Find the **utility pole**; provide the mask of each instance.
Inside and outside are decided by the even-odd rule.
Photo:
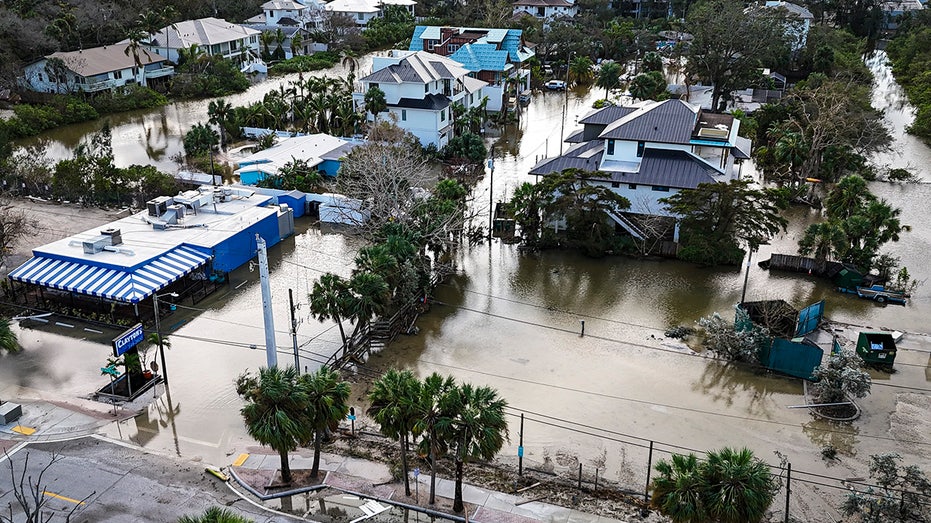
[[[298,349],[297,332],[297,325],[298,325],[295,313],[295,308],[293,300],[293,290],[289,288],[289,301],[291,320],[291,330],[294,359],[295,368],[300,375],[300,361]]]
[[[489,214],[489,225],[488,240],[490,244],[492,242],[493,230],[494,201],[493,188],[494,164],[494,146],[492,146],[490,156],[488,163],[490,171],[489,184],[489,201],[490,205]]]
[[[266,246],[265,240],[258,234],[256,234],[257,254],[259,265],[259,271],[262,295],[266,345],[267,367],[270,368],[277,367],[277,359],[273,313],[269,277],[269,273]]]

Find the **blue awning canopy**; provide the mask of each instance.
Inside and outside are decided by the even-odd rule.
[[[186,246],[180,246],[164,254],[133,270],[123,270],[90,265],[78,260],[65,260],[39,256],[34,257],[10,273],[9,278],[15,281],[37,285],[129,303],[138,303],[168,285],[207,263],[211,256]]]

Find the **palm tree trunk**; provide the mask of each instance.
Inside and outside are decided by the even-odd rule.
[[[335,320],[337,324],[339,329],[344,350],[345,352],[345,348],[347,340],[341,320],[339,316],[335,315],[334,316],[334,320]]]
[[[318,475],[319,469],[320,458],[321,442],[321,435],[320,431],[315,431],[314,440],[314,455],[312,468],[311,473],[311,478],[316,479]]]
[[[457,457],[456,462],[456,473],[455,490],[453,510],[457,513],[461,513],[464,509],[462,490],[463,470],[463,461]]]
[[[408,434],[404,433],[399,440],[401,447],[401,453],[402,471],[404,476],[405,490],[405,494],[410,497],[411,491],[410,486],[408,469],[407,450],[407,435]]]
[[[291,473],[289,463],[288,454],[287,450],[281,450],[279,451],[281,462],[281,469],[282,481],[286,484],[290,484],[291,480]]]

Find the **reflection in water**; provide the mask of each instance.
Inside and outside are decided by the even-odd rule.
[[[857,446],[860,442],[858,437],[860,430],[856,424],[852,423],[836,422],[820,419],[816,419],[802,424],[803,432],[817,449],[835,448],[839,454],[852,457],[857,455]]]
[[[707,364],[698,381],[692,385],[692,390],[700,393],[716,402],[721,402],[728,407],[733,407],[735,396],[746,402],[747,412],[755,417],[772,418],[775,410],[785,408],[773,402],[773,396],[777,394],[787,395],[801,394],[802,390],[798,381],[768,374],[763,370],[753,371],[718,360],[711,360]]]

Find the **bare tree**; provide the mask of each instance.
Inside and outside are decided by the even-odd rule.
[[[338,191],[356,201],[340,203],[339,209],[344,218],[358,227],[365,237],[370,237],[387,222],[405,222],[413,219],[413,210],[423,195],[423,189],[430,181],[427,159],[420,154],[419,147],[394,126],[383,122],[377,125],[369,137],[369,143],[355,147],[342,163],[337,183]]]
[[[17,512],[14,520],[14,504],[11,500],[7,505],[7,514],[0,513],[0,523],[48,523],[54,520],[56,514],[43,509],[48,499],[43,480],[45,473],[55,464],[65,458],[54,452],[49,462],[43,467],[35,478],[28,473],[30,454],[26,452],[21,471],[17,473],[15,465],[9,454],[4,450],[4,454],[8,461],[12,488],[12,494],[16,502],[16,506],[21,509],[22,513]],[[70,523],[72,515],[90,498],[97,493],[94,491],[74,505],[72,509],[63,515],[65,523]],[[22,516],[26,516],[23,521]]]
[[[26,216],[24,212],[13,204],[12,200],[5,196],[0,196],[0,268],[4,265],[5,258],[18,240],[29,232],[34,228],[33,222]]]
[[[641,234],[641,238],[634,237],[634,242],[641,256],[647,256],[655,251],[669,234],[674,230],[676,223],[676,218],[661,215],[661,205],[648,196],[639,196],[632,206],[632,212],[636,213],[636,217],[633,221]]]

